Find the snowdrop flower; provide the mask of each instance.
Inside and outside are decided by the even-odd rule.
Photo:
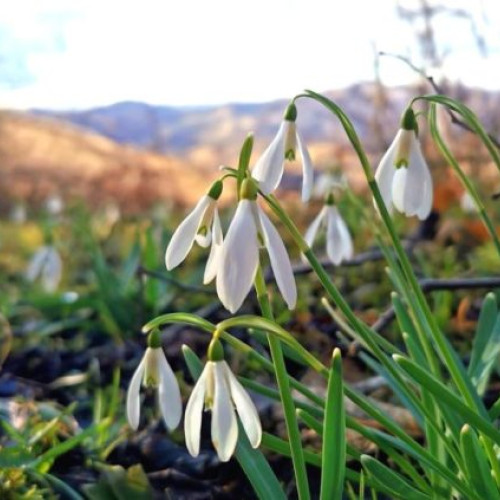
[[[337,174],[330,172],[322,172],[317,178],[314,183],[313,196],[320,198],[327,196],[333,189],[343,190],[347,188],[347,181],[343,173]]]
[[[148,341],[148,347],[131,380],[127,394],[126,408],[128,421],[131,428],[137,430],[139,424],[140,414],[140,392],[141,382],[144,386],[157,388],[158,394],[158,402],[166,425],[169,430],[175,429],[178,425],[181,419],[182,413],[182,404],[179,387],[174,374],[164,354],[161,344],[160,336],[158,331],[154,330],[149,336]]]
[[[472,214],[476,214],[479,212],[478,211],[477,207],[473,198],[468,191],[464,191],[460,199],[460,205],[462,209],[465,213]]]
[[[31,260],[26,271],[25,276],[28,281],[33,282],[37,279],[40,278],[42,286],[45,291],[50,293],[55,292],[60,282],[62,275],[62,261],[58,252],[54,246],[50,245],[44,245],[36,251]]]
[[[185,436],[187,449],[192,456],[198,456],[200,449],[200,437],[203,407],[212,411],[211,430],[211,438],[219,458],[223,462],[227,462],[234,452],[238,437],[238,427],[235,409],[238,413],[239,418],[253,448],[257,448],[260,444],[262,435],[261,423],[256,408],[248,394],[239,382],[224,359],[220,341],[214,339],[209,348],[209,359],[195,385],[186,407],[185,418]]]
[[[220,180],[214,183],[207,194],[202,197],[192,211],[179,226],[174,233],[167,248],[165,256],[166,269],[170,270],[179,265],[184,260],[191,249],[195,241],[203,248],[211,247],[204,274],[204,284],[211,282],[215,277],[221,252],[223,240],[221,225],[216,203],[222,192],[223,185]]]
[[[307,230],[304,238],[308,245],[311,247],[320,228],[326,228],[326,248],[327,256],[334,265],[338,265],[344,260],[352,259],[353,253],[353,246],[352,239],[346,224],[334,203],[333,196],[329,195],[324,206]]]
[[[47,199],[45,203],[45,207],[47,211],[49,214],[54,216],[58,215],[62,212],[64,208],[64,204],[63,201],[59,195],[55,194],[53,195],[52,195]]]
[[[272,269],[279,289],[290,310],[295,307],[297,296],[295,281],[290,261],[284,244],[278,232],[269,219],[256,202],[257,194],[257,187],[254,181],[250,179],[245,179],[242,184],[241,191],[241,198],[223,244],[217,271],[216,287],[219,298],[225,307],[232,313],[239,309],[253,285],[259,262],[259,249],[265,247],[268,252]]]
[[[311,194],[313,183],[313,166],[308,152],[296,128],[296,122],[297,112],[295,104],[291,103],[285,112],[284,117],[277,134],[271,143],[259,159],[253,168],[252,175],[259,183],[259,187],[264,194],[268,194],[275,190],[280,183],[284,170],[284,164],[286,160],[293,161],[296,159],[296,148],[298,148],[302,161],[303,174],[302,197],[302,201],[308,201]]]
[[[408,216],[417,215],[420,220],[426,219],[430,213],[432,207],[433,193],[433,186],[430,172],[422,153],[417,137],[417,124],[413,110],[409,107],[403,117],[400,129],[393,142],[383,157],[375,173],[375,178],[387,209],[391,211],[393,206],[399,211]]]

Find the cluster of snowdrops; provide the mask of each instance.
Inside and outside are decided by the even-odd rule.
[[[313,190],[314,171],[310,156],[299,132],[296,103],[292,101],[287,108],[275,138],[253,166],[249,168],[252,141],[249,137],[243,147],[238,168],[226,168],[175,231],[166,250],[165,261],[168,271],[180,265],[188,255],[195,242],[209,251],[204,274],[204,285],[215,280],[218,297],[225,308],[233,314],[239,310],[255,283],[260,271],[261,248],[266,250],[277,286],[289,309],[294,309],[297,299],[297,291],[291,262],[280,234],[260,205],[261,200],[273,204],[273,193],[280,184],[286,163],[300,158],[303,171],[302,200],[307,203]],[[207,354],[207,362],[193,389],[185,410],[184,425],[186,446],[191,455],[198,456],[200,449],[200,435],[204,408],[211,411],[211,438],[220,460],[227,461],[233,455],[238,439],[238,426],[236,412],[252,447],[257,448],[261,442],[262,430],[258,412],[250,397],[226,363],[220,337],[220,329],[214,330]],[[402,115],[400,129],[375,171],[374,178],[387,211],[391,213],[394,208],[406,215],[425,219],[431,211],[433,194],[432,179],[418,141],[418,127],[414,111],[410,105]],[[137,430],[140,418],[140,385],[157,388],[159,406],[167,428],[171,430],[178,426],[182,417],[182,403],[177,380],[163,352],[159,329],[153,329],[149,333],[147,349],[131,380],[127,396],[127,415],[130,426]],[[334,181],[323,183],[324,205],[305,233],[301,250],[303,254],[310,250],[318,234],[325,231],[326,253],[334,265],[352,257],[353,245],[349,230],[336,205],[338,184]],[[228,181],[236,185],[238,202],[233,218],[225,234],[218,213],[217,202]]]

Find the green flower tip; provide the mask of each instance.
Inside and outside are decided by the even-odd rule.
[[[292,122],[295,122],[297,117],[297,110],[295,105],[292,101],[286,109],[284,115],[284,120]]]
[[[461,429],[460,433],[461,435],[468,434],[471,432],[471,429],[469,424],[464,424],[462,428]]]
[[[207,354],[209,361],[215,362],[224,360],[224,352],[222,344],[218,338],[214,337],[211,341],[209,345]]]
[[[249,157],[251,153],[253,148],[254,140],[254,136],[252,132],[251,132],[249,133],[248,133],[244,141],[242,146],[241,151],[245,151],[248,152]]]
[[[153,348],[161,348],[161,335],[159,330],[158,329],[154,329],[149,335],[147,340],[148,346],[148,347]]]
[[[335,201],[333,193],[329,193],[325,199],[325,205],[331,205],[329,206],[335,205]]]
[[[213,183],[208,192],[208,196],[214,200],[218,200],[223,190],[223,182],[220,180],[218,180]]]
[[[408,107],[403,114],[400,123],[401,128],[405,130],[412,130],[418,133],[418,125],[416,119],[415,114],[412,108]]]
[[[258,187],[255,181],[251,178],[247,178],[242,181],[240,192],[240,199],[256,200],[258,192]]]
[[[333,362],[340,361],[341,359],[341,350],[338,348],[334,348],[332,355],[332,358]]]

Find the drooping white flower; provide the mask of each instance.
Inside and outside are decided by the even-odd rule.
[[[205,285],[214,279],[217,269],[222,247],[223,237],[220,220],[216,206],[216,202],[222,191],[222,181],[216,181],[212,186],[208,193],[202,197],[192,211],[177,228],[172,237],[166,250],[165,259],[165,263],[168,270],[171,270],[183,262],[195,242],[202,247],[206,248],[211,245],[211,248],[205,271],[204,280]]]
[[[302,201],[308,201],[311,195],[314,174],[311,160],[308,152],[296,127],[296,119],[297,113],[295,105],[293,103],[288,106],[277,134],[271,143],[256,163],[252,171],[252,177],[259,182],[259,186],[264,194],[269,194],[277,188],[283,175],[285,161],[294,161],[296,158],[296,149],[298,148],[302,163],[303,174],[302,195]]]
[[[337,174],[330,172],[324,172],[318,175],[314,183],[313,194],[314,197],[321,198],[327,196],[331,191],[335,189],[340,190],[345,190],[347,187],[347,181],[343,173]]]
[[[433,184],[429,169],[422,153],[416,133],[416,123],[414,114],[411,108],[405,112],[402,122],[402,126],[388,150],[380,162],[375,174],[375,179],[378,184],[383,200],[388,210],[391,211],[393,206],[399,211],[408,216],[416,215],[421,220],[426,219],[432,210],[433,192]]]
[[[284,244],[277,230],[264,212],[256,203],[256,191],[247,199],[244,195],[239,203],[223,244],[217,271],[216,287],[219,298],[225,307],[233,313],[239,309],[252,287],[256,274],[259,262],[259,249],[265,247],[268,252],[272,269],[279,289],[289,309],[293,309],[296,303],[297,293],[292,267]],[[252,180],[245,180],[244,184],[248,182],[254,184]],[[243,186],[242,192],[246,190]]]
[[[148,387],[153,387],[157,388],[158,403],[164,420],[166,425],[169,430],[175,429],[178,425],[181,419],[182,413],[182,402],[179,387],[174,374],[165,356],[156,331],[151,336],[156,335],[150,343],[141,361],[133,375],[128,389],[126,406],[128,422],[132,429],[137,430],[139,425],[141,401],[140,400],[140,390],[141,384]]]
[[[64,208],[64,203],[62,199],[59,195],[55,194],[53,194],[46,200],[45,205],[47,211],[50,215],[55,216],[60,215]]]
[[[311,247],[320,229],[325,227],[326,231],[326,248],[327,256],[334,265],[339,265],[342,261],[351,259],[353,255],[353,246],[352,239],[346,224],[335,205],[327,202],[308,228],[304,238],[308,245]]]
[[[212,442],[221,461],[226,462],[230,459],[236,447],[238,436],[238,427],[235,408],[241,421],[243,427],[253,448],[257,448],[261,442],[262,430],[258,413],[250,397],[232,372],[227,363],[223,359],[218,361],[208,361],[193,390],[186,407],[185,418],[185,436],[187,449],[192,456],[198,456],[200,449],[200,437],[203,407],[212,410],[211,432]]]
[[[476,214],[478,213],[478,209],[473,198],[468,191],[464,191],[464,192],[460,198],[460,205],[462,209],[465,213],[472,214]]]
[[[60,282],[62,275],[62,261],[58,252],[54,246],[48,245],[44,245],[37,250],[29,263],[25,276],[27,280],[33,282],[37,279],[40,278],[43,289],[47,292],[51,293],[55,292]]]

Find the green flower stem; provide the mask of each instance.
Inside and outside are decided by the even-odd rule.
[[[289,230],[298,246],[299,246],[328,294],[345,316],[364,342],[385,367],[398,382],[406,396],[424,413],[432,413],[432,408],[423,409],[421,403],[408,388],[402,377],[400,372],[388,358],[374,339],[374,332],[357,317],[330,278],[312,250],[310,249],[293,222],[282,208],[277,200],[271,195],[265,197],[271,207],[283,223]]]
[[[404,273],[422,311],[433,335],[433,339],[444,364],[447,368],[455,384],[469,406],[476,408],[483,416],[486,412],[484,406],[474,390],[471,383],[467,378],[461,361],[452,349],[444,335],[441,331],[429,307],[412,269],[411,265],[398,237],[390,216],[384,203],[374,177],[371,166],[355,130],[349,119],[341,109],[332,101],[321,95],[308,90],[306,96],[319,102],[337,116],[357,154],[378,208],[380,215],[389,234]],[[420,334],[420,340],[430,366],[432,373],[439,376],[440,371],[434,360],[429,337]],[[485,133],[479,125],[477,129],[495,160],[500,167],[500,158],[488,137],[484,138]],[[435,96],[425,97],[431,102]],[[471,121],[475,117],[467,115]],[[306,242],[301,242],[300,248]],[[494,151],[490,150],[491,145]]]
[[[296,416],[295,409],[290,387],[283,354],[280,342],[274,335],[268,333],[268,339],[272,358],[275,370],[278,387],[280,393],[290,445],[292,461],[294,467],[298,497],[302,500],[310,500],[310,495],[308,481],[300,433]],[[255,287],[259,304],[264,317],[270,320],[274,320],[273,314],[262,270],[259,264],[255,280]]]
[[[385,415],[377,408],[363,395],[358,393],[345,384],[344,388],[346,396],[355,404],[361,408],[365,413],[378,422],[387,430],[395,435],[407,447],[406,452],[411,449],[414,457],[425,461],[425,457],[428,456],[426,451],[417,443],[399,426],[391,419]],[[150,321],[143,328],[143,332],[147,332],[154,328],[159,327],[165,324],[189,324],[199,328],[209,333],[213,333],[216,329],[216,326],[206,320],[187,313],[169,313],[158,317]],[[271,373],[275,371],[274,365],[266,358],[258,353],[249,346],[227,332],[222,331],[220,336],[234,348],[248,354],[261,364],[261,366]],[[313,403],[319,406],[321,411],[325,404],[324,399],[316,395],[307,389],[299,382],[287,375],[290,386],[294,388],[305,396]],[[319,371],[316,363],[312,368],[325,378],[328,376],[328,370],[324,365]],[[270,393],[268,395],[272,397]]]
[[[447,96],[441,95],[428,95],[424,96],[420,96],[412,100],[412,103],[421,100],[431,103],[437,103],[456,112],[462,116],[472,131],[480,138],[490,154],[498,170],[500,171],[500,154],[497,148],[488,135],[482,126],[477,116],[465,105]]]
[[[432,103],[429,112],[429,127],[433,138],[445,158],[453,168],[456,174],[473,200],[479,216],[483,222],[493,241],[498,253],[500,254],[500,242],[497,233],[491,220],[486,213],[484,205],[475,188],[461,168],[458,162],[445,143],[438,129],[436,117],[436,104]]]

